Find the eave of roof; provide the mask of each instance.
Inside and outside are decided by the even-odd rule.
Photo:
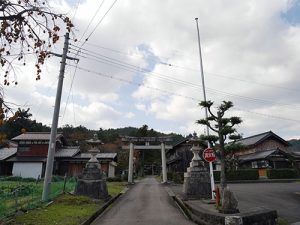
[[[16,156],[14,157],[13,157],[5,161],[12,162],[46,162],[47,160],[47,158],[45,157],[28,156],[19,157],[21,156]]]
[[[55,151],[55,157],[57,158],[72,157],[76,155],[76,154],[80,152],[79,146],[74,146],[76,147],[67,147],[59,149],[56,153]]]
[[[117,153],[98,153],[96,156],[97,159],[113,159],[117,157]],[[92,154],[91,156],[91,153],[83,153],[79,154],[76,156],[72,158],[76,159],[87,159],[91,158]]]
[[[238,159],[239,161],[244,162],[259,160],[266,159],[275,152],[279,152],[283,154],[284,155],[288,155],[287,153],[279,149],[271,149],[273,150],[259,151],[251,154],[243,155],[239,156]]]
[[[17,150],[17,148],[9,147],[11,148],[4,148],[0,149],[0,161],[5,160],[11,157],[16,154]]]
[[[13,138],[12,137],[12,141],[30,140],[50,140],[50,133],[48,132],[28,132],[24,133],[20,135]],[[63,136],[62,133],[58,133],[56,137],[57,139]]]

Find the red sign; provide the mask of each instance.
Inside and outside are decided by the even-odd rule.
[[[208,162],[212,162],[216,160],[216,156],[214,150],[212,148],[208,148],[204,150],[203,153],[203,159]]]

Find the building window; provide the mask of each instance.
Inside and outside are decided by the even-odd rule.
[[[28,146],[21,146],[23,147],[19,147],[18,150],[20,152],[25,152],[30,150],[30,147]]]
[[[252,164],[252,168],[267,168],[268,167],[268,163],[264,160],[259,160],[261,161],[253,161]]]

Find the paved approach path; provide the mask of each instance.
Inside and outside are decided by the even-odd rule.
[[[139,224],[148,225],[192,225],[193,223],[184,217],[184,216],[176,206],[172,199],[168,195],[163,185],[158,183],[155,178],[151,177],[142,180],[136,184],[112,206],[112,208],[103,215],[97,218],[91,225],[135,225]]]

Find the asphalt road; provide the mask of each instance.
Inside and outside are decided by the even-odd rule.
[[[278,216],[283,218],[287,220],[292,223],[300,221],[300,183],[249,183],[245,184],[230,184],[228,185],[235,194],[239,202],[238,208],[242,211],[259,206],[263,206],[272,209],[276,209],[278,213]]]
[[[113,206],[103,215],[97,218],[91,225],[134,225],[138,224],[149,225],[192,225],[193,223],[184,217],[173,201],[168,195],[164,188],[164,186],[158,183],[155,178],[150,177],[142,180],[131,188],[125,195],[121,196]]]

